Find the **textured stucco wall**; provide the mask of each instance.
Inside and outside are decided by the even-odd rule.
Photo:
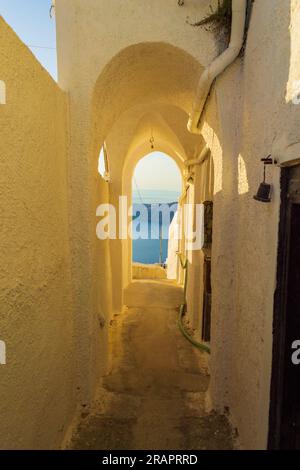
[[[204,300],[204,270],[205,254],[204,250],[196,249],[190,250],[188,254],[188,271],[187,294],[187,315],[192,326],[198,338],[202,338],[202,327]],[[192,195],[191,200],[191,204],[202,204],[206,201],[211,201],[213,198],[213,161],[209,152],[205,161],[200,165],[196,165],[190,168],[193,174],[193,182],[189,184]],[[195,205],[193,213],[193,233],[201,233],[202,228],[200,224],[203,223],[203,219],[198,217]]]
[[[205,30],[192,27],[189,22],[197,21],[209,12],[211,3],[216,4],[216,0],[188,0],[183,7],[179,7],[177,0],[153,0],[146,2],[139,0],[112,0],[108,2],[104,0],[56,0],[56,14],[58,37],[60,44],[58,55],[59,80],[62,87],[69,90],[71,86],[82,86],[82,80],[86,81],[85,86],[95,83],[104,66],[121,51],[133,44],[157,42],[165,42],[187,51],[203,65],[208,64],[212,55],[217,53],[216,44],[212,35],[207,35]],[[80,67],[74,75],[74,69],[80,62]]]
[[[162,267],[158,265],[147,265],[139,263],[134,263],[132,267],[132,278],[136,280],[141,279],[166,279],[166,270]]]
[[[72,313],[67,204],[67,100],[56,84],[4,21],[0,17],[0,78],[5,81],[7,90],[7,104],[0,106],[0,207],[1,221],[0,240],[1,252],[0,275],[0,333],[7,346],[7,365],[0,367],[0,449],[55,448],[60,446],[75,409],[73,322]]]
[[[241,445],[246,448],[257,449],[266,448],[267,441],[272,350],[273,299],[275,289],[280,195],[279,167],[269,168],[267,177],[274,187],[272,203],[264,205],[253,200],[263,176],[263,169],[260,159],[272,153],[274,142],[288,134],[293,141],[300,110],[285,99],[289,77],[291,54],[290,34],[291,10],[289,1],[275,0],[265,0],[254,3],[244,59],[240,59],[219,78],[207,110],[204,135],[212,150],[215,168],[214,222],[212,264],[213,292],[212,359],[211,363],[212,373],[211,394],[213,405],[222,408],[229,407],[235,424],[238,428]]]

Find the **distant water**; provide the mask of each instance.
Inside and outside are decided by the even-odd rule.
[[[177,203],[180,196],[180,192],[172,191],[139,190],[141,191],[133,191],[133,205],[134,209],[138,210],[141,203],[147,206],[148,213],[148,217],[140,217],[138,212],[136,218],[137,231],[144,233],[147,231],[150,235],[152,230],[159,234],[159,227],[162,226],[163,238],[163,262],[166,262],[168,251],[168,233],[170,223],[160,218],[160,221],[156,220],[151,220],[151,204],[168,204],[172,206]],[[159,239],[151,239],[150,236],[148,240],[141,239],[133,240],[133,261],[146,264],[152,264],[159,263],[160,251],[160,243]],[[170,221],[174,218],[174,214],[172,211]]]
[[[138,191],[133,189],[133,203],[138,203],[138,204],[142,203],[146,204],[159,203],[168,203],[177,202],[180,196],[180,192],[175,191],[161,190],[142,190]]]

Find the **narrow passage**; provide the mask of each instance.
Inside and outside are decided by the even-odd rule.
[[[182,289],[172,283],[165,281],[134,281],[125,294],[125,302],[128,307],[123,314],[118,316],[113,320],[111,328],[111,345],[112,359],[110,372],[104,379],[96,401],[89,413],[85,413],[71,444],[72,449],[115,450],[179,450],[232,449],[233,445],[232,434],[226,418],[215,413],[206,414],[204,408],[204,400],[209,381],[206,355],[193,348],[182,336],[177,327],[178,307],[182,299]]]

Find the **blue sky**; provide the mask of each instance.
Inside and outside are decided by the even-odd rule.
[[[57,81],[56,37],[55,26],[55,18],[50,19],[49,13],[51,4],[51,0],[0,0],[0,13],[24,43],[28,45],[36,57],[53,78]],[[181,179],[179,171],[176,165],[172,159],[158,152],[155,152],[140,161],[136,168],[135,177],[137,183],[140,189],[160,190],[164,189],[168,191],[181,191]]]
[[[32,46],[41,46],[39,47],[29,47],[44,67],[48,70],[52,77],[57,80],[56,40],[55,27],[55,18],[50,19],[49,12],[51,4],[51,0],[0,0],[0,14],[16,33],[25,44]]]

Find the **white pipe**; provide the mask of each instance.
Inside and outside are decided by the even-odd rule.
[[[55,4],[55,0],[52,0],[51,3],[50,10],[49,15],[50,13],[50,18],[53,18],[55,15],[55,9],[56,5]]]
[[[201,76],[198,84],[196,96],[188,123],[188,128],[189,132],[196,134],[202,133],[198,126],[199,126],[207,98],[214,80],[237,58],[243,45],[245,28],[247,4],[247,0],[232,0],[232,14],[231,37],[229,47],[205,69]]]
[[[209,154],[210,150],[210,148],[206,145],[205,145],[201,152],[199,157],[196,159],[188,159],[184,161],[184,166],[188,167],[196,165],[201,165],[207,158]],[[190,186],[191,185],[187,183],[183,193],[181,197],[179,199],[179,205],[181,205],[185,198],[187,194],[187,192]],[[191,173],[189,173],[188,178],[188,180],[191,175]]]
[[[198,158],[194,159],[189,159],[185,160],[184,164],[187,168],[188,167],[196,165],[201,165],[205,161],[208,156],[210,149],[206,144],[205,146],[201,152],[200,156]]]
[[[183,192],[183,193],[179,199],[179,201],[178,202],[180,206],[181,206],[187,195],[188,190],[190,187],[190,185],[188,184],[186,184],[185,188]]]

